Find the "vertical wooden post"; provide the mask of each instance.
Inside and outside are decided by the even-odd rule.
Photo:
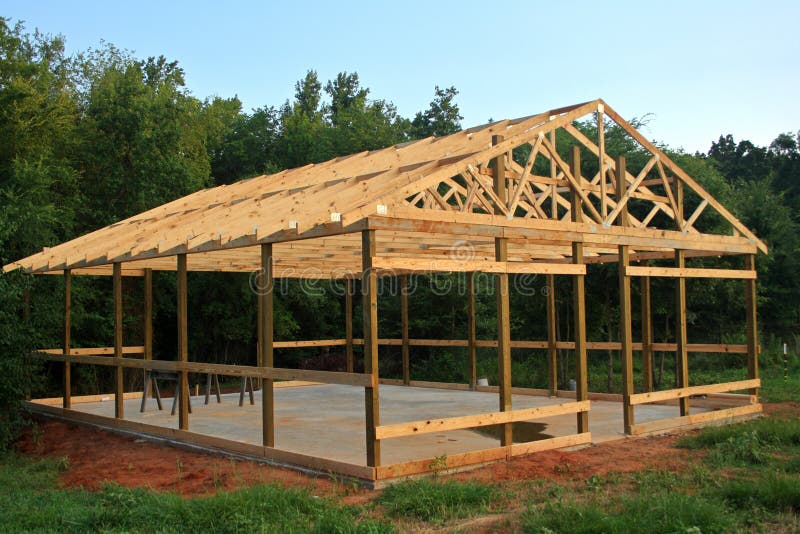
[[[365,388],[365,411],[367,463],[369,467],[379,466],[381,461],[380,454],[380,442],[376,437],[376,428],[380,425],[379,408],[379,387],[378,330],[377,305],[377,277],[372,265],[376,252],[376,235],[375,230],[363,230],[362,235],[362,260],[363,322],[364,350],[364,372],[372,376],[372,385]]]
[[[259,297],[260,307],[262,311],[260,315],[262,321],[258,331],[261,336],[259,344],[262,367],[272,368],[274,364],[274,352],[273,348],[274,334],[274,311],[273,304],[274,282],[273,259],[273,247],[272,243],[261,244],[261,282],[259,286]],[[262,382],[262,436],[263,446],[274,447],[274,379],[265,377]]]
[[[585,275],[573,275],[573,314],[575,343],[576,401],[588,400],[588,383],[587,360],[586,328],[585,287]],[[580,151],[579,146],[573,146],[570,155],[570,165],[572,174],[577,182],[581,184]],[[583,222],[583,215],[580,197],[576,191],[570,190],[572,222]],[[572,242],[572,264],[584,264],[583,242]],[[577,433],[589,432],[588,412],[578,412],[577,417]]]
[[[407,386],[410,384],[410,365],[409,342],[408,306],[408,292],[407,275],[400,275],[400,289],[402,334],[402,356],[403,378],[403,384]]]
[[[604,123],[604,106],[599,103],[597,113],[598,143],[599,173],[600,181],[601,210],[600,212],[604,220],[608,214],[608,201],[605,166],[605,146]]]
[[[475,391],[477,384],[477,356],[476,333],[476,319],[475,296],[475,272],[466,272],[467,292],[467,345],[470,389]]]
[[[687,311],[686,288],[686,279],[682,277],[678,277],[676,284],[676,354],[677,363],[676,367],[678,384],[678,388],[689,387],[688,369],[687,330]],[[681,268],[685,268],[685,252],[682,250],[675,250],[675,259],[676,267]],[[680,415],[683,416],[689,415],[689,398],[684,397],[680,399]]]
[[[676,337],[676,378],[678,387],[688,387],[687,321],[686,316],[687,311],[686,298],[686,279],[679,276],[676,280],[676,323],[675,327]],[[684,197],[683,182],[677,177],[673,177],[674,196],[677,210],[674,218],[679,230],[683,230],[684,218]],[[685,268],[685,251],[675,249],[675,265],[680,268]],[[680,412],[681,416],[689,415],[690,408],[689,397],[679,399]]]
[[[353,302],[354,284],[352,279],[348,278],[345,281],[345,319],[346,341],[346,370],[350,373],[354,372],[353,330]]]
[[[745,279],[746,322],[747,336],[748,360],[748,379],[757,379],[759,376],[758,359],[758,340],[757,317],[757,294],[756,279]],[[756,271],[755,254],[749,254],[745,256],[745,268],[754,271]],[[750,395],[758,395],[758,388],[752,388],[748,391]]]
[[[499,273],[495,275],[496,283],[498,358],[499,411],[511,411],[512,407],[511,384],[512,386],[511,364],[509,285],[508,273]],[[506,201],[507,195],[504,154],[492,159],[492,170],[495,191],[499,199]],[[508,258],[507,240],[503,238],[495,238],[495,261],[506,262]],[[509,446],[513,444],[513,423],[505,423],[501,435],[501,446]],[[503,141],[503,136],[494,135],[491,142],[496,145]],[[497,206],[497,214],[502,212]]]
[[[153,360],[153,306],[152,269],[146,268],[144,272],[144,356],[146,360]]]
[[[654,387],[653,378],[653,353],[652,349],[653,337],[653,331],[651,309],[650,277],[640,277],[642,337],[642,361],[643,387],[645,392],[652,392]]]
[[[65,357],[63,377],[63,408],[67,409],[71,408],[71,365],[68,357],[70,353],[71,343],[71,278],[72,280],[71,270],[67,269],[64,272],[64,281],[65,285],[64,298],[64,321],[63,344],[63,353]]]
[[[122,293],[122,284],[121,263],[115,262],[113,265],[113,290],[114,312],[114,354],[117,361],[115,367],[115,391],[114,395],[115,407],[115,418],[122,419],[124,416],[124,390],[123,373],[124,369],[121,365],[121,360],[123,356],[123,316]]]
[[[558,204],[557,200],[558,196],[556,185],[551,185],[551,193],[550,197],[551,209],[551,218],[555,220],[559,220],[558,213]],[[556,180],[557,176],[557,168],[555,158],[550,157],[550,175],[551,179]],[[549,138],[551,145],[555,148],[557,147],[556,140],[556,131],[554,129],[549,132]]]
[[[622,384],[623,418],[624,432],[630,435],[634,420],[634,409],[629,399],[634,393],[632,339],[631,284],[627,269],[630,265],[629,246],[621,244],[618,248],[619,257],[618,266],[620,309],[620,338],[622,369]],[[616,164],[618,173],[617,188],[618,198],[622,198],[625,194],[627,188],[626,171],[626,158],[618,155]],[[624,227],[629,225],[628,209],[626,204],[620,212],[619,217],[620,225]]]
[[[186,254],[177,254],[177,294],[178,358],[180,362],[188,362],[188,321],[187,278],[187,259]],[[188,372],[184,370],[180,372],[180,379],[176,393],[179,397],[179,429],[188,430],[189,426],[188,407],[189,399]]]
[[[546,277],[546,289],[547,287],[546,300],[547,332],[548,352],[547,359],[549,395],[553,397],[557,396],[558,386],[557,361],[557,337],[556,318],[555,281],[555,276],[549,273]]]

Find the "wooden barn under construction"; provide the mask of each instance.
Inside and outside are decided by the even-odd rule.
[[[29,401],[34,412],[327,473],[335,473],[375,483],[434,470],[454,469],[534,452],[739,418],[759,414],[755,255],[768,248],[707,191],[605,103],[597,100],[518,119],[499,121],[439,138],[433,137],[202,190],[5,266],[4,270],[65,276],[64,346],[42,350],[36,355],[63,365],[63,398]],[[254,272],[258,302],[258,354],[253,366],[193,362],[188,349],[187,271]],[[302,277],[345,281],[347,288],[341,340],[275,341],[273,299],[276,279]],[[746,345],[692,344],[687,338],[686,281],[690,278],[741,278],[746,302]],[[467,339],[409,339],[408,275],[467,272]],[[509,314],[509,274],[542,274],[551,288],[556,276],[572,280],[571,340],[557,339],[554,290],[547,295],[548,339],[512,341]],[[70,337],[70,281],[72,275],[104,275],[113,277],[115,335],[113,347],[73,348]],[[587,263],[618,264],[620,336],[616,342],[587,341],[585,280]],[[153,359],[153,271],[174,271],[177,278],[177,359]],[[410,380],[409,349],[414,346],[466,347],[470,383],[454,384]],[[689,386],[689,359],[693,352],[747,354],[746,380]],[[259,386],[252,406],[190,398],[189,374],[249,378]],[[344,372],[280,368],[276,348],[339,346],[348,354]],[[675,343],[653,343],[649,281],[662,276],[674,280]],[[622,395],[588,392],[587,350],[619,350],[622,364]],[[144,277],[144,346],[126,346],[123,339],[122,277]],[[511,349],[534,348],[547,352],[548,389],[512,388]],[[399,277],[402,327],[400,340],[378,337],[378,279]],[[495,278],[497,339],[476,339],[474,273],[488,273]],[[72,396],[71,365],[110,366],[115,372],[115,390],[104,396]],[[644,168],[629,173],[624,156],[608,157],[603,134],[607,121],[615,123],[651,155]],[[652,381],[653,351],[675,352],[679,387],[655,392]],[[177,416],[147,406],[149,389],[159,376],[177,379]],[[479,385],[476,374],[477,348],[497,348],[498,385]],[[380,347],[401,347],[403,380],[378,376]],[[557,389],[557,351],[573,350],[575,391]],[[743,269],[687,267],[687,258],[743,255]],[[514,424],[552,420],[547,436],[531,441],[514,440]],[[353,338],[353,281],[358,279],[363,299],[363,339]],[[729,226],[724,236],[697,231],[698,220],[712,212]],[[124,391],[124,371],[148,373],[146,392]],[[641,331],[633,332],[631,290],[633,279],[641,286]],[[597,120],[597,137],[591,140],[574,125],[579,120]],[[574,141],[566,162],[556,151],[556,133]],[[580,155],[597,158],[597,175],[582,176]],[[354,346],[363,345],[364,372],[354,372]],[[491,436],[472,431],[490,425],[500,430]],[[470,254],[452,254],[455,246]]]

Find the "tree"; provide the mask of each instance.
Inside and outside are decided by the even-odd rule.
[[[445,136],[461,130],[460,122],[463,118],[460,114],[458,106],[454,101],[458,93],[457,89],[453,86],[443,89],[436,85],[434,98],[426,111],[417,113],[411,123],[411,137],[416,138],[422,138],[430,136]]]

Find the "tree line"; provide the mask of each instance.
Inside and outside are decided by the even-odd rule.
[[[429,107],[404,118],[389,99],[376,98],[355,73],[342,72],[324,83],[312,69],[295,84],[294,95],[283,103],[245,110],[237,97],[198,98],[187,88],[182,66],[161,56],[143,59],[109,44],[68,56],[63,37],[28,32],[22,24],[0,18],[0,260],[4,264],[203,188],[434,135],[446,135],[462,129],[455,87],[435,88]],[[661,147],[770,246],[770,255],[758,257],[760,321],[764,344],[793,339],[800,317],[796,253],[800,218],[800,154],[797,134],[782,133],[765,148],[724,134],[704,153],[690,154]],[[63,282],[59,276],[31,277],[15,272],[0,275],[0,411],[8,419],[0,428],[0,443],[12,436],[16,403],[26,395],[58,392],[58,368],[37,365],[28,355],[33,347],[59,346],[63,316]],[[255,357],[256,300],[245,273],[189,273],[191,359],[229,363],[252,363]],[[318,291],[304,291],[293,280],[276,300],[276,339],[342,338],[344,320],[342,295],[321,285]],[[744,293],[734,280],[690,285],[690,342],[741,342],[744,330]],[[73,288],[72,334],[75,346],[107,346],[114,337],[110,278],[74,277]],[[443,293],[427,278],[410,297],[412,338],[464,338],[466,326],[466,300],[456,291]],[[616,266],[596,266],[587,280],[589,339],[617,339]],[[512,336],[518,339],[545,339],[544,286],[540,280],[532,292],[516,292],[512,298]],[[166,273],[156,275],[156,355],[171,360],[175,349],[174,275]],[[415,349],[411,373],[422,379],[462,380],[466,371],[464,353],[457,349]],[[141,342],[142,281],[125,279],[125,344]],[[669,341],[673,331],[672,290],[668,283],[653,286],[656,341]],[[335,368],[343,362],[339,352],[300,349],[279,353],[280,365]],[[608,125],[607,152],[627,155],[631,168],[645,165],[646,153],[618,129]],[[543,381],[542,358],[534,351],[515,351],[515,373],[532,385]],[[399,297],[389,295],[380,301],[380,337],[399,337]],[[76,394],[97,392],[108,381],[103,369],[76,366]],[[484,337],[494,336],[494,302],[489,290],[478,295],[478,334]],[[563,280],[556,285],[562,339],[569,339],[569,285]],[[388,348],[380,371],[388,377],[398,372],[400,360]],[[606,388],[613,389],[614,353],[597,364],[608,372]],[[494,361],[488,351],[481,358],[481,372],[492,377]],[[569,354],[563,354],[562,380],[569,378]],[[595,134],[593,122],[577,124],[587,135]],[[558,139],[558,148],[566,158],[567,139]],[[588,155],[583,172],[593,175]]]

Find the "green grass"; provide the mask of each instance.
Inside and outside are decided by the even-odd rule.
[[[440,524],[448,520],[467,517],[486,512],[502,498],[502,493],[497,487],[473,482],[443,481],[425,478],[416,480],[399,482],[386,488],[376,501],[389,517],[415,519]]]
[[[790,511],[795,513],[800,512],[800,478],[793,476],[779,475],[771,473],[757,480],[733,480],[725,483],[717,490],[717,494],[731,505],[741,508],[760,508],[775,512],[783,512]]]
[[[63,462],[26,460],[15,456],[3,457],[0,472],[0,515],[3,519],[2,529],[17,532],[87,532],[92,531],[115,532],[337,532],[393,532],[393,526],[365,517],[362,509],[344,506],[333,500],[315,496],[304,490],[265,485],[202,498],[186,499],[174,494],[157,493],[142,489],[130,489],[110,484],[100,492],[94,493],[71,489],[56,489],[59,471],[66,467]]]
[[[641,495],[613,499],[609,501],[597,500],[586,502],[571,501],[547,504],[527,510],[521,518],[524,531],[534,533],[571,533],[575,534],[649,532],[700,532],[705,533],[728,532],[734,530],[739,521],[735,513],[725,507],[724,503],[699,496],[692,496],[679,493],[667,493],[655,495]]]

